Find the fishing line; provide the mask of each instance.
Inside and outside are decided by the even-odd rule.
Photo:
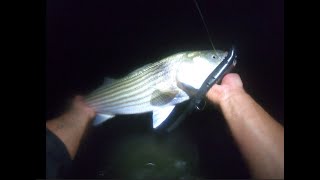
[[[212,39],[207,26],[205,22],[204,18],[202,14],[199,6],[196,0],[194,0],[194,2],[200,15],[205,28],[211,44],[216,55],[218,55],[216,52],[216,50],[213,44]]]

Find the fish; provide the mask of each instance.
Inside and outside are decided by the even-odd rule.
[[[105,82],[101,86],[94,90],[85,97],[85,102],[98,113],[93,121],[94,126],[100,125],[107,120],[119,115],[128,115],[133,114],[148,113],[152,112],[152,116],[153,128],[157,128],[172,112],[176,105],[188,100],[194,96],[203,83],[212,71],[221,63],[228,53],[227,51],[218,50],[214,51],[210,50],[202,50],[198,51],[190,51],[180,52],[167,57],[153,63],[148,64],[141,67],[128,74],[122,78],[117,79],[105,78]]]

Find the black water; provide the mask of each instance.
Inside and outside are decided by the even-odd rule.
[[[141,66],[180,51],[210,49],[211,46],[193,0],[157,0],[105,1],[47,0],[47,58],[46,63],[47,109],[46,114],[48,119],[57,115],[61,110],[66,100],[76,93],[86,94],[101,84],[105,76],[118,78]],[[191,114],[174,133],[166,135],[153,133],[151,126],[150,114],[123,116],[113,119],[96,129],[91,129],[76,159],[76,164],[73,177],[84,178],[114,178],[119,176],[137,178],[153,176],[163,179],[167,176],[188,178],[194,176],[208,178],[247,178],[249,175],[243,160],[229,132],[222,115],[209,105],[203,112]],[[239,1],[221,0],[213,1],[197,0],[206,21],[214,44],[217,49],[228,50],[233,44],[238,50],[238,62],[235,72],[239,73],[248,92],[274,117],[283,124],[284,118],[284,93],[283,89],[284,77],[284,37],[283,2],[278,0],[268,1],[258,1],[250,0]]]

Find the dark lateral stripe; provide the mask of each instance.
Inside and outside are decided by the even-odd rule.
[[[105,106],[106,107],[119,106],[117,105],[126,104],[131,102],[138,101],[143,99],[147,99],[149,102],[150,97],[153,92],[152,90],[147,90],[148,91],[137,92],[130,97],[124,97],[116,101],[111,102],[107,101],[107,100],[100,104],[92,104],[92,106],[99,107]],[[147,87],[147,89],[151,88],[149,87]]]
[[[104,99],[109,99],[110,103],[113,99],[115,101],[120,98],[124,95],[126,94],[130,94],[135,93],[135,92],[140,90],[142,86],[148,86],[148,84],[152,84],[151,82],[155,81],[158,77],[157,75],[162,75],[162,77],[165,73],[166,72],[161,72],[160,68],[157,72],[156,70],[152,75],[153,76],[147,76],[143,78],[145,80],[134,82],[132,82],[136,85],[129,87],[127,87],[131,85],[123,85],[123,87],[119,88],[117,92],[112,93],[110,92],[98,95],[100,96],[93,99],[87,99],[88,102],[92,103],[96,103]]]
[[[150,69],[150,71],[146,71],[146,73],[144,73],[134,78],[130,79],[128,79],[119,84],[109,87],[108,87],[101,92],[97,94],[98,93],[92,92],[93,96],[87,98],[88,101],[92,101],[101,97],[102,96],[107,96],[110,94],[115,95],[119,94],[116,92],[118,92],[122,89],[128,89],[128,91],[132,90],[137,88],[135,87],[142,83],[149,83],[145,81],[147,81],[162,70],[161,68],[157,68],[155,69]]]
[[[161,74],[157,74],[161,77],[159,78],[156,76],[149,80],[153,82],[151,83],[145,84],[141,84],[141,86],[134,91],[131,91],[123,90],[119,96],[118,95],[116,99],[109,99],[111,98],[107,96],[105,97],[100,99],[100,102],[91,102],[92,105],[97,106],[106,104],[112,106],[116,106],[114,105],[125,103],[129,101],[133,101],[139,99],[141,99],[141,97],[145,97],[146,98],[151,95],[152,91],[150,91],[150,88],[154,87],[153,84],[157,84],[161,82],[166,81],[166,76]]]
[[[166,63],[167,63],[167,60],[162,60],[162,61],[155,63],[146,68],[143,73],[140,73],[140,74],[127,77],[120,79],[112,84],[109,88],[108,86],[108,90],[111,94],[112,93],[117,90],[116,88],[123,86],[124,83],[128,84],[140,79],[141,78],[145,76],[147,76],[155,70],[157,69]],[[88,98],[91,98],[95,96],[100,94],[100,92],[104,93],[104,91],[105,87],[101,87],[88,96]]]
[[[122,83],[116,83],[113,85],[109,87],[106,88],[109,90],[105,91],[105,89],[104,89],[99,92],[94,92],[94,96],[98,96],[102,94],[107,95],[105,94],[112,93],[113,93],[119,90],[119,88],[127,87],[131,87],[134,88],[135,83],[145,79],[147,78],[158,72],[153,72],[158,69],[156,68],[152,69],[150,68],[149,70],[136,76],[127,78],[123,78],[126,80],[118,80]],[[151,75],[150,74],[152,73],[152,75]]]
[[[104,94],[103,97],[99,98],[99,100],[94,101],[90,101],[93,102],[91,103],[100,101],[102,99],[108,98],[110,102],[111,101],[118,98],[118,96],[127,95],[131,94],[137,91],[140,91],[145,87],[153,86],[156,83],[165,81],[167,77],[167,72],[161,71],[157,73],[156,73],[144,80],[136,83],[134,87],[135,88],[123,88],[118,91],[114,93]]]
[[[126,81],[121,84],[118,85],[118,87],[113,87],[117,89],[113,89],[106,88],[104,92],[102,92],[99,94],[97,94],[95,98],[100,98],[102,96],[108,96],[110,93],[112,96],[117,95],[117,93],[121,92],[121,90],[126,89],[130,91],[136,89],[136,86],[140,86],[139,85],[144,83],[145,84],[149,82],[147,81],[155,75],[153,74],[157,74],[159,72],[157,71],[153,72],[148,73],[148,75],[143,76],[136,80],[131,80],[131,79]]]
[[[149,104],[149,100],[146,99],[145,101],[132,103],[133,104],[123,104],[118,106],[106,107],[97,107],[98,111],[109,112],[116,111],[120,109],[127,108],[131,107],[132,109],[132,111],[136,111],[136,109],[142,109],[141,106],[150,106]]]

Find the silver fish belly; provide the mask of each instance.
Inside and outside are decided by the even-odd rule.
[[[193,52],[185,52],[176,54],[154,63],[142,67],[134,71],[123,78],[117,80],[109,81],[91,93],[85,98],[88,105],[96,110],[97,116],[94,121],[94,125],[97,125],[117,115],[124,114],[136,114],[140,113],[153,112],[153,127],[155,128],[168,117],[176,105],[189,99],[191,95],[187,90],[190,85],[193,89],[197,89],[199,85],[204,81],[206,76],[221,62],[226,53],[227,52],[217,51],[220,53],[218,57],[211,51],[195,51]]]

